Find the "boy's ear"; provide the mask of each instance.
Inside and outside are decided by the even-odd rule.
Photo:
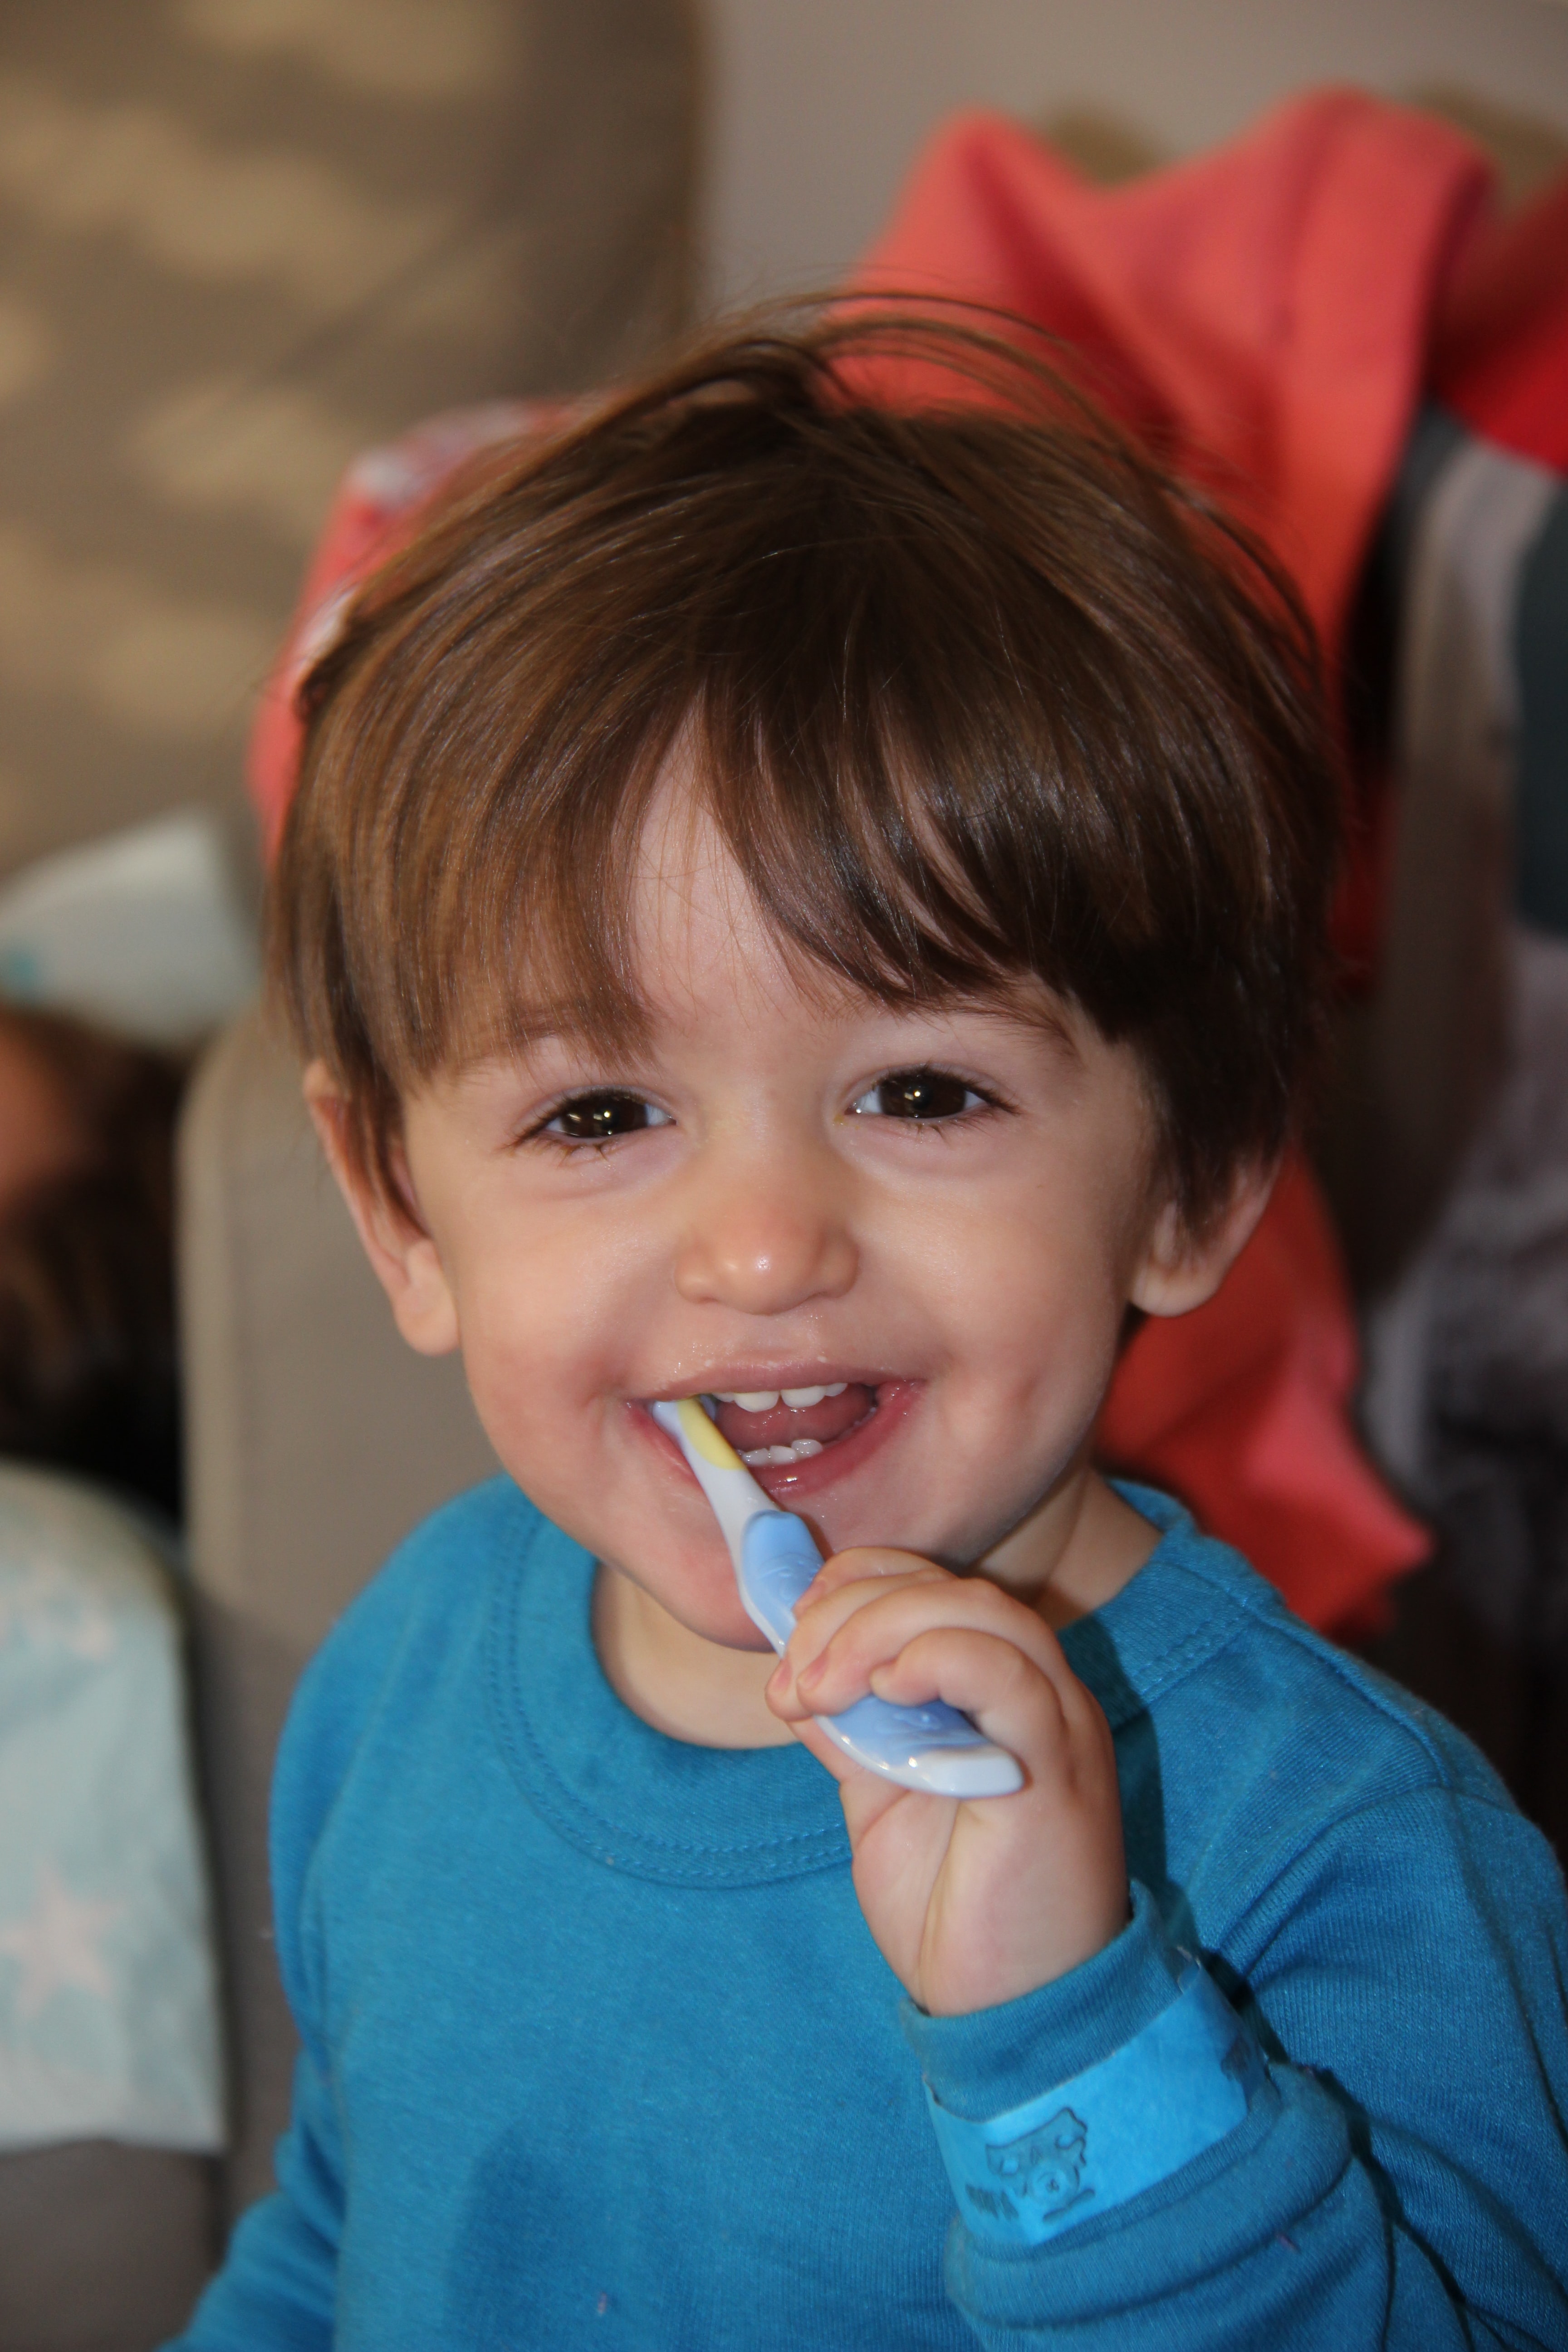
[[[405,1340],[419,1352],[434,1356],[451,1352],[460,1344],[457,1305],[434,1242],[417,1221],[407,1198],[393,1197],[367,1173],[347,1139],[348,1105],[323,1061],[310,1064],[303,1076],[304,1097],[325,1154],[372,1265],[388,1296],[398,1329]]]
[[[1247,1164],[1237,1172],[1229,1195],[1217,1214],[1195,1232],[1186,1223],[1173,1201],[1166,1200],[1157,1212],[1145,1253],[1129,1293],[1129,1303],[1150,1316],[1171,1318],[1189,1312],[1213,1297],[1256,1228],[1268,1202],[1278,1172],[1278,1161]]]

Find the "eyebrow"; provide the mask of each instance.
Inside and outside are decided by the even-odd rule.
[[[486,1013],[468,1021],[467,1037],[458,1036],[448,1065],[458,1072],[504,1055],[530,1055],[551,1044],[613,1052],[623,1050],[653,1026],[650,1010],[628,996],[617,1016],[597,1017],[584,1006],[559,999],[525,1009],[501,1000]]]
[[[964,1012],[1011,1022],[1045,1036],[1075,1062],[1081,1065],[1085,1056],[1068,1018],[1069,1007],[1059,1003],[1033,974],[1024,974],[1015,995],[1006,992],[955,995],[932,1005],[932,1011]]]

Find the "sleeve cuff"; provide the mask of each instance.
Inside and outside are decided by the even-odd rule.
[[[947,2105],[927,2074],[930,2116],[961,2214],[974,2235],[1014,2248],[1037,2246],[1139,2197],[1229,2137],[1247,2118],[1253,2096],[1265,2079],[1257,2050],[1222,1995],[1196,1960],[1187,1960],[1173,1983],[1161,1937],[1145,1990],[1160,2005],[1107,2053],[1065,2074],[1058,2056],[1044,2079],[1036,2071],[1024,2099],[980,2116]],[[1153,1940],[1152,1908],[1146,1898],[1119,1943]],[[1122,2019],[1139,2014],[1142,1991],[1114,2004]],[[988,2013],[995,2020],[1029,2007],[1026,2000]],[[975,2097],[973,2070],[965,2084],[966,2101]],[[1092,1975],[1094,1962],[1071,1977]]]

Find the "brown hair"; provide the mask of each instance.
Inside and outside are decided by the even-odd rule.
[[[1163,1174],[1189,1220],[1211,1211],[1241,1160],[1279,1150],[1319,1024],[1339,801],[1309,626],[1289,585],[1250,537],[1161,470],[1076,395],[1033,347],[948,318],[862,310],[742,330],[606,404],[563,438],[489,462],[368,585],[302,690],[306,745],[271,898],[271,968],[300,1046],[324,1058],[350,1100],[352,1148],[388,1183],[401,1095],[442,1069],[526,1034],[544,1015],[608,1037],[633,1033],[642,1016],[628,912],[640,828],[663,761],[679,735],[693,751],[694,788],[777,935],[831,976],[898,1004],[986,992],[1031,972],[1139,1052],[1156,1108]],[[887,371],[915,370],[922,389],[901,406],[876,394]]]
[[[0,1453],[79,1473],[142,1496],[176,1517],[181,1505],[181,1438],[173,1272],[173,1142],[183,1072],[174,1060],[54,1013],[0,1005],[0,1034],[52,1083],[71,1135],[63,1165],[0,1207]]]

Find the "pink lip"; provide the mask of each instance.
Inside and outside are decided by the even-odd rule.
[[[792,1389],[838,1382],[862,1384],[874,1389],[895,1384],[895,1377],[882,1368],[819,1360],[769,1363],[764,1361],[712,1363],[705,1369],[690,1368],[680,1385],[644,1392],[645,1402],[675,1401],[684,1396]]]
[[[875,1387],[878,1404],[863,1420],[817,1454],[792,1465],[768,1465],[752,1468],[752,1475],[769,1499],[794,1509],[861,1467],[895,1434],[917,1399],[923,1383],[915,1381],[884,1379],[867,1383]],[[633,1405],[639,1425],[688,1480],[696,1481],[675,1439],[654,1422],[644,1402]],[[725,1371],[725,1390],[748,1386],[750,1381]],[[786,1385],[777,1373],[769,1374],[765,1385]],[[805,1374],[788,1385],[806,1385]],[[834,1379],[855,1377],[836,1370]]]

